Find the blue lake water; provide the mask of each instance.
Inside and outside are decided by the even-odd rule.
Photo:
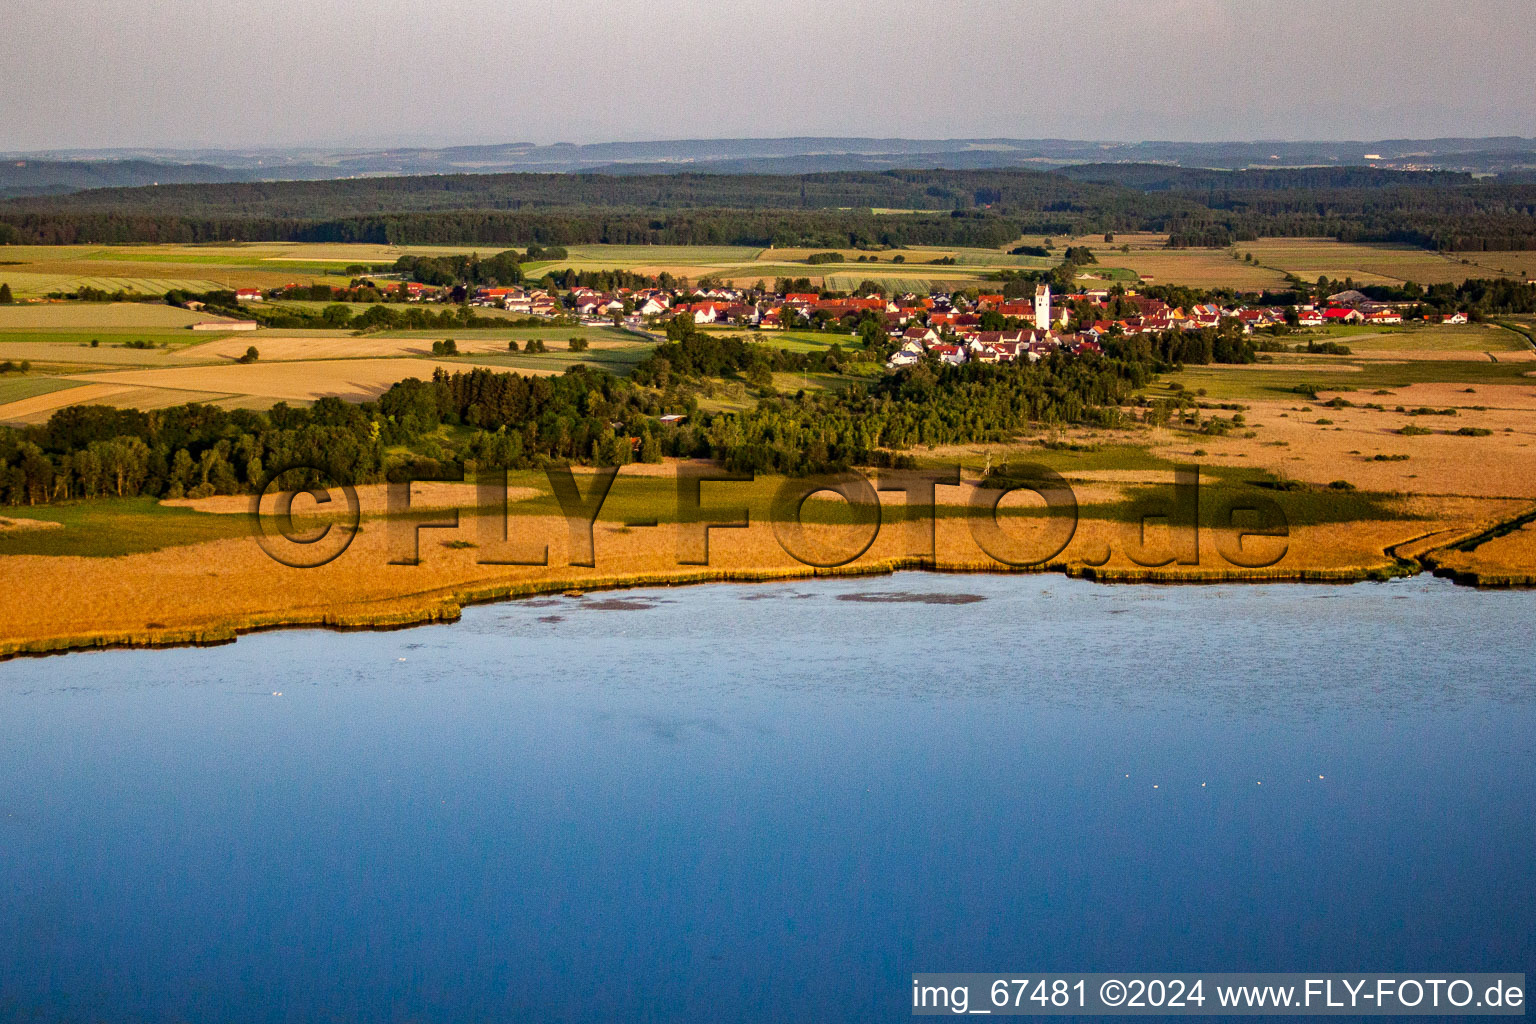
[[[0,1019],[136,1021],[865,1021],[907,1019],[911,971],[1348,970],[1536,971],[1536,592],[1477,592],[1427,578],[1343,587],[1107,587],[1063,578],[900,575],[892,578],[634,591],[474,607],[460,623],[391,633],[270,632],[218,649],[107,652],[0,664]]]

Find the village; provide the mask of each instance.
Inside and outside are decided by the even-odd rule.
[[[1354,289],[1332,294],[1323,302],[1286,306],[1208,303],[1174,307],[1161,299],[1120,288],[1090,290],[1053,296],[1050,284],[1036,284],[1032,298],[971,291],[890,296],[738,288],[713,283],[605,291],[579,285],[563,292],[552,287],[488,287],[451,289],[406,281],[380,287],[390,299],[414,303],[460,303],[538,319],[566,318],[587,326],[615,326],[654,338],[673,321],[686,317],[695,327],[739,327],[757,331],[812,330],[886,340],[886,368],[896,369],[932,358],[946,364],[1036,362],[1055,351],[1077,354],[1102,352],[1104,338],[1221,328],[1225,325],[1249,336],[1256,331],[1352,325],[1398,326],[1412,319],[1453,325],[1469,323],[1466,312],[1425,313],[1401,303],[1378,302]],[[234,293],[241,304],[286,299],[293,289],[243,289]],[[192,328],[232,329],[227,321]]]

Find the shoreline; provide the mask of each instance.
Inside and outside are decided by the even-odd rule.
[[[1476,533],[1409,558],[1388,552],[1397,564],[1367,569],[1206,570],[1106,569],[1080,564],[1055,563],[1037,567],[1001,568],[995,563],[945,563],[917,556],[833,568],[715,569],[673,574],[639,573],[610,577],[576,577],[425,592],[417,605],[371,613],[367,610],[296,609],[189,629],[59,635],[9,643],[0,641],[0,662],[23,658],[40,658],[95,651],[214,647],[235,643],[242,636],[288,629],[317,629],[335,632],[391,631],[459,621],[464,608],[551,595],[728,583],[751,584],[823,579],[891,576],[904,571],[954,575],[1054,575],[1106,585],[1199,586],[1237,583],[1255,585],[1345,585],[1430,575],[1476,589],[1522,589],[1536,587],[1536,576],[1488,574],[1442,566],[1431,555],[1482,535]]]

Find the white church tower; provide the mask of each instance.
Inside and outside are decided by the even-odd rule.
[[[1051,298],[1051,292],[1049,283],[1037,286],[1034,299],[1034,317],[1036,330],[1050,330],[1052,323]]]

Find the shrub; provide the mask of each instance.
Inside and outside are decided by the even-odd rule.
[[[573,352],[579,352],[586,351],[589,347],[588,339],[578,336],[574,336],[569,339],[568,346],[569,350]]]
[[[255,346],[250,346],[243,355],[238,358],[237,362],[244,364],[250,364],[256,362],[259,358],[259,353]]]
[[[1329,489],[1337,491],[1354,491],[1356,486],[1346,480],[1334,480],[1328,484]]]
[[[1472,427],[1462,427],[1454,433],[1458,436],[1480,437],[1492,435],[1492,429]]]
[[[1433,433],[1429,429],[1410,424],[1400,429],[1398,433],[1405,436],[1414,436],[1427,435]]]

